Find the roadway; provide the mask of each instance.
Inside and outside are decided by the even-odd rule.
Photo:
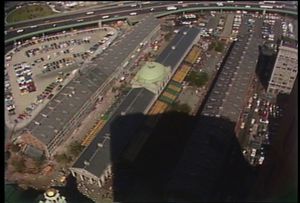
[[[102,8],[95,10],[93,14],[87,16],[86,12],[81,12],[65,15],[54,16],[50,18],[33,20],[27,22],[23,22],[17,23],[13,25],[6,25],[5,29],[7,32],[6,37],[5,35],[6,40],[17,36],[21,34],[26,34],[37,31],[46,29],[53,28],[55,23],[55,27],[63,26],[78,23],[78,20],[84,20],[80,22],[84,22],[101,20],[103,16],[109,15],[109,17],[126,17],[132,12],[136,12],[139,14],[143,14],[151,12],[149,8],[154,8],[154,12],[159,12],[166,11],[166,6],[175,5],[178,9],[185,8],[191,8],[203,6],[207,7],[210,6],[216,7],[216,1],[206,1],[200,2],[190,1],[186,1],[182,4],[178,4],[178,2],[174,1],[167,1],[163,2],[159,1],[154,1],[147,4],[143,4],[133,7],[132,4],[126,4],[112,8],[113,7],[106,8]],[[238,2],[230,3],[224,2],[224,6],[244,6],[259,7],[258,2],[252,2]],[[285,10],[290,11],[296,11],[295,7],[285,3]],[[18,29],[23,29],[24,31],[20,33],[16,33]],[[29,27],[33,25],[38,26],[33,28]]]

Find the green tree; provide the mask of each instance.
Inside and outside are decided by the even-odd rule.
[[[62,164],[64,164],[68,163],[72,161],[72,157],[67,155],[64,153],[62,154],[57,154],[53,157],[57,160],[56,161]]]
[[[169,41],[172,35],[169,31],[164,37],[165,40],[168,41]]]
[[[215,49],[215,51],[220,52],[222,52],[224,49],[224,44],[222,42],[218,41],[216,44]]]
[[[36,167],[39,169],[45,164],[46,160],[46,158],[44,154],[40,157],[38,158],[37,158],[34,160],[35,162]]]
[[[13,152],[17,152],[21,149],[20,148],[17,144],[12,144],[11,147],[11,151]]]
[[[195,71],[191,71],[187,77],[186,76],[186,81],[187,81],[193,86],[201,87],[201,86],[205,85],[209,78],[208,79],[208,74],[205,72],[201,72],[199,73]]]
[[[216,44],[216,42],[214,41],[212,41],[208,48],[208,52],[209,51],[215,48]]]
[[[191,111],[191,107],[187,104],[183,103],[184,104],[180,104],[179,102],[174,102],[171,106],[170,111],[173,111],[185,113],[189,113]]]
[[[22,158],[20,159],[13,159],[11,163],[14,168],[16,172],[20,172],[20,173],[24,171],[26,167],[24,162],[26,161]]]
[[[81,153],[84,148],[84,146],[82,146],[78,141],[74,141],[76,142],[71,143],[68,148],[69,148],[69,151],[72,156],[76,157]]]

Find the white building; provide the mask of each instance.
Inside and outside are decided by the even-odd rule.
[[[298,70],[298,43],[296,42],[286,41],[282,41],[279,47],[279,49],[274,67],[272,73],[268,86],[267,91],[269,93],[276,95],[279,93],[285,93],[290,94],[291,91],[294,85],[295,80],[297,76]]]

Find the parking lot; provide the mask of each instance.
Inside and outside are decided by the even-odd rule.
[[[278,121],[282,114],[282,109],[277,105],[273,102],[268,99],[264,93],[260,92],[252,94],[247,103],[247,106],[242,116],[242,121],[240,127],[241,129],[239,137],[244,137],[244,134],[247,134],[246,139],[242,141],[241,145],[244,147],[243,153],[245,157],[251,165],[262,165],[268,152],[269,147],[268,146],[272,143],[272,139],[278,130]]]
[[[35,38],[22,44],[16,44],[16,48],[14,52],[6,55],[5,78],[6,76],[5,88],[7,110],[10,110],[10,115],[14,115],[12,119],[22,120],[23,119],[30,116],[31,111],[37,108],[38,105],[45,99],[50,99],[53,97],[54,89],[62,89],[62,83],[68,76],[72,70],[77,68],[95,52],[99,46],[107,46],[106,43],[114,33],[111,29],[101,29],[93,29],[68,33],[64,33],[63,35],[40,38]]]

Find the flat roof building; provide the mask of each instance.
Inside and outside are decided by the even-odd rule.
[[[293,40],[284,39],[281,42],[273,70],[268,86],[267,91],[269,93],[276,95],[279,93],[283,93],[290,94],[291,91],[294,85],[295,80],[297,76],[298,70],[298,42]]]

